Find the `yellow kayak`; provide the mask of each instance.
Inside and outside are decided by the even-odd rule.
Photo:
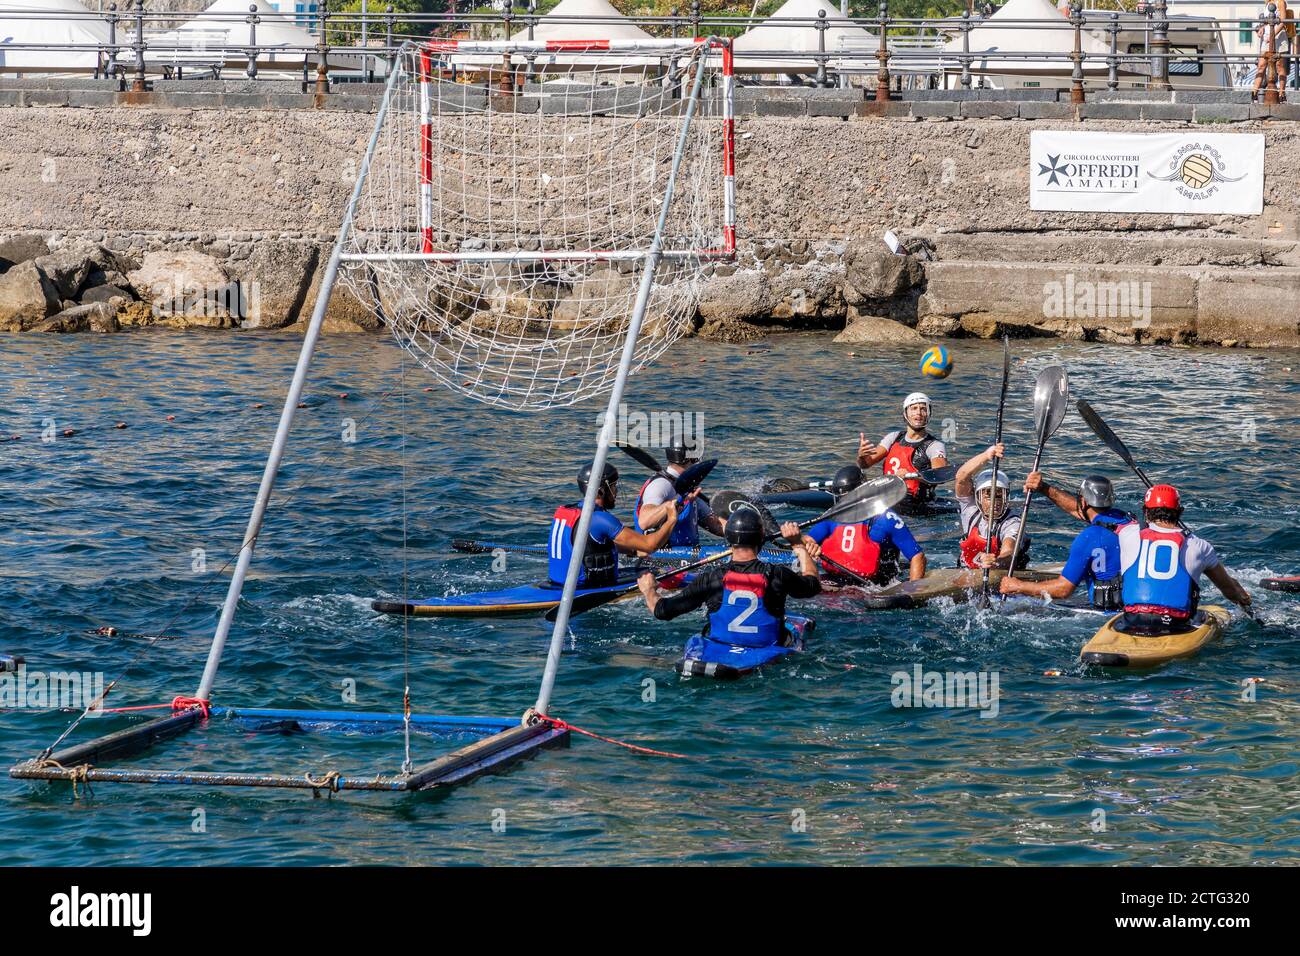
[[[1200,609],[1196,617],[1198,626],[1185,633],[1156,636],[1142,636],[1126,634],[1115,629],[1114,625],[1122,619],[1122,613],[1113,617],[1083,646],[1080,657],[1083,662],[1102,666],[1140,668],[1157,666],[1176,659],[1193,656],[1206,644],[1220,637],[1230,618],[1230,613],[1225,607],[1207,606]]]

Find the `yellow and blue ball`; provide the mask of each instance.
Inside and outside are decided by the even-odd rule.
[[[953,362],[947,349],[941,346],[936,346],[927,350],[920,359],[919,367],[923,375],[935,378],[946,378],[951,372],[953,368]]]

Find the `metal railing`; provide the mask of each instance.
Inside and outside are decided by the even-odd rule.
[[[1243,32],[1243,19],[1170,15],[1167,0],[1144,3],[1133,13],[1091,10],[1074,3],[1058,22],[963,15],[943,18],[893,17],[882,0],[874,17],[767,18],[702,14],[698,0],[663,17],[567,17],[537,14],[535,2],[521,8],[508,3],[497,13],[398,13],[389,6],[363,14],[330,12],[324,4],[305,27],[302,15],[282,14],[265,4],[250,3],[247,13],[199,14],[172,30],[178,14],[145,11],[142,0],[121,0],[100,13],[77,14],[0,11],[0,37],[15,37],[0,45],[0,74],[60,74],[111,77],[133,90],[145,91],[154,78],[215,77],[233,68],[249,79],[300,71],[306,89],[314,67],[316,92],[327,93],[331,82],[381,79],[403,41],[412,37],[484,38],[562,32],[565,25],[633,26],[660,38],[747,34],[736,48],[736,67],[746,83],[807,82],[819,87],[845,86],[862,77],[878,101],[907,86],[969,90],[977,86],[1069,84],[1072,101],[1081,102],[1087,88],[1131,86],[1160,91],[1180,86],[1208,89],[1239,87],[1253,77],[1268,101],[1276,101],[1279,85],[1298,86],[1300,59],[1282,51],[1298,20],[1282,18],[1273,2],[1247,23],[1252,35],[1263,39],[1247,52],[1228,53],[1223,38]],[[80,24],[85,42],[40,43],[25,38],[43,21]],[[980,46],[990,28],[1025,36],[1023,49]],[[1182,9],[1205,0],[1177,0]],[[527,71],[546,68],[529,59]]]

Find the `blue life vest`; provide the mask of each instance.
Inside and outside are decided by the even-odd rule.
[[[548,553],[548,570],[550,581],[560,585],[565,581],[573,552],[574,533],[581,515],[581,503],[558,507],[553,516]],[[617,579],[618,563],[618,553],[613,541],[598,543],[589,537],[578,580],[579,586],[598,587],[615,583]]]
[[[1093,549],[1087,575],[1087,584],[1090,603],[1097,608],[1105,610],[1119,610],[1122,606],[1121,583],[1121,552],[1118,538],[1117,529],[1135,520],[1131,515],[1111,508],[1106,512],[1097,514],[1089,525],[1104,530],[1103,543]]]
[[[695,547],[699,545],[698,521],[695,500],[693,500],[681,510],[666,547]],[[644,533],[645,529],[641,526],[639,516],[645,492],[651,482],[661,477],[671,482],[674,477],[665,473],[661,473],[653,476],[644,483],[634,505],[634,526],[637,531]],[[679,503],[683,500],[679,495],[675,500]]]
[[[1186,538],[1181,532],[1152,529],[1143,521],[1140,531],[1141,544],[1137,558],[1123,573],[1122,598],[1125,611],[1132,613],[1147,613],[1181,617],[1190,616],[1197,608],[1198,584],[1187,571],[1185,562]]]
[[[727,571],[724,576],[720,608],[709,615],[709,637],[713,640],[740,646],[755,647],[769,646],[780,642],[782,634],[782,622],[769,611],[763,599],[769,582],[765,574]]]

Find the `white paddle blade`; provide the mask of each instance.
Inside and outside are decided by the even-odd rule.
[[[864,482],[851,492],[845,495],[823,514],[822,519],[833,518],[839,523],[848,524],[861,522],[884,513],[906,497],[907,487],[903,479],[895,475],[877,477]]]
[[[1040,440],[1044,440],[1054,434],[1062,422],[1069,405],[1069,385],[1066,370],[1060,366],[1051,366],[1042,370],[1036,378],[1034,397],[1035,423]]]

